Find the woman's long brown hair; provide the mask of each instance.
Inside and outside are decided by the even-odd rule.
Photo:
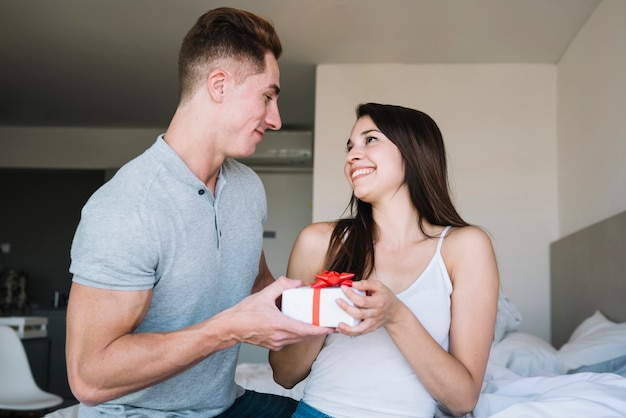
[[[433,225],[462,227],[470,225],[462,219],[455,208],[450,196],[447,172],[446,154],[441,131],[431,117],[421,111],[394,105],[367,103],[358,106],[356,112],[357,119],[368,115],[380,131],[398,147],[403,159],[405,170],[405,179],[412,202],[418,213],[417,223],[421,231],[427,236],[433,238],[424,229],[424,220]],[[329,270],[355,273],[354,280],[368,279],[374,268],[374,244],[376,237],[376,225],[373,218],[371,204],[361,201],[352,194],[348,208],[352,216],[338,220],[331,236],[325,264]]]

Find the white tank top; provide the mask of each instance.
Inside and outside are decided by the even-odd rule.
[[[349,337],[340,333],[328,335],[322,348],[312,367],[310,375],[304,390],[303,401],[314,408],[336,418],[434,417],[436,402],[423,386],[384,328],[380,328],[373,332],[356,337]],[[435,254],[424,271],[409,288],[396,296],[409,307],[434,339],[447,351],[449,344],[451,282],[440,251],[443,239],[450,227],[446,227],[441,233]]]

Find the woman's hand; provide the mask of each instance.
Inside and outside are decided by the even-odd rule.
[[[353,288],[359,290],[366,292],[366,296],[359,295],[346,286],[342,286],[342,289],[347,298],[353,302],[355,306],[352,306],[342,299],[337,300],[338,305],[354,318],[363,320],[357,325],[353,327],[341,322],[337,327],[336,331],[349,336],[355,336],[368,333],[385,326],[389,323],[397,320],[400,313],[404,310],[405,306],[389,288],[379,281],[375,280],[363,280],[353,282]]]

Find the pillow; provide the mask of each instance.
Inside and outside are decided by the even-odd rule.
[[[598,311],[585,320],[575,329],[567,343],[563,345],[557,353],[557,366],[560,373],[567,373],[568,371],[577,369],[583,366],[588,366],[618,358],[626,355],[626,322],[622,323],[616,323],[609,320]]]
[[[556,356],[557,350],[544,340],[536,336],[521,332],[513,332],[507,334],[500,342],[493,345],[490,354],[489,362],[499,365],[513,371],[519,375],[526,377],[556,373]]]
[[[595,332],[612,326],[616,324],[615,322],[608,320],[598,309],[593,315],[586,319],[574,330],[569,339],[569,341],[574,341],[586,337],[590,334]]]
[[[498,342],[502,340],[507,333],[515,331],[520,327],[522,321],[522,317],[516,305],[500,291],[499,294],[498,303],[496,323],[494,331],[494,342]]]

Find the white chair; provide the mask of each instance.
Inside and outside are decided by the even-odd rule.
[[[47,409],[59,405],[64,401],[61,397],[45,391],[39,388],[33,377],[24,347],[15,330],[5,325],[0,325],[0,410],[19,411],[37,411]]]

